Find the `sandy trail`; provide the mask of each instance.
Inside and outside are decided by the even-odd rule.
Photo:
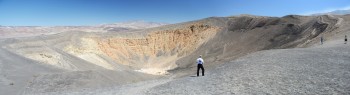
[[[161,85],[173,80],[172,78],[167,78],[169,79],[160,79],[154,80],[143,82],[138,83],[134,84],[125,85],[119,89],[117,90],[119,91],[121,92],[118,92],[114,95],[140,95],[146,93],[147,93],[148,90],[156,86]]]
[[[174,80],[174,76],[170,76],[166,77],[158,79],[145,81],[140,82],[132,83],[110,87],[94,88],[88,88],[79,90],[71,91],[59,92],[47,93],[43,93],[46,95],[63,95],[61,94],[68,95],[143,95],[148,92],[151,88],[167,83]]]

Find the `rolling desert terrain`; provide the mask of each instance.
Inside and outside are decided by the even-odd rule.
[[[194,94],[207,95],[218,94],[223,95],[280,94],[350,94],[350,56],[350,43],[344,44],[344,35],[350,36],[350,15],[321,15],[309,16],[289,15],[281,17],[273,17],[246,15],[225,17],[211,17],[203,19],[175,24],[151,23],[141,21],[91,26],[59,26],[53,27],[31,26],[0,26],[0,95],[171,95]],[[206,76],[196,77],[196,71],[197,67],[195,61],[199,55],[203,55]],[[324,44],[320,44],[321,37],[325,39]]]

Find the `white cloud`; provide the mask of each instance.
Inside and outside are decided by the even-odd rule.
[[[298,15],[310,15],[320,13],[326,13],[338,10],[350,10],[350,6],[346,6],[348,7],[336,8],[331,8],[322,10],[316,11],[305,12]]]

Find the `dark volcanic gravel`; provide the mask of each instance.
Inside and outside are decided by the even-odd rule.
[[[236,94],[240,95],[245,94],[343,94],[341,95],[350,94],[350,47],[347,45],[338,45],[340,46],[327,47],[290,49],[278,50],[271,50],[258,52],[231,62],[225,64],[212,71],[210,71],[203,77],[187,77],[169,82],[155,87],[148,91],[147,94],[155,94],[162,95],[166,94],[170,95],[187,94],[199,94],[197,95],[212,94],[218,95],[227,94]]]

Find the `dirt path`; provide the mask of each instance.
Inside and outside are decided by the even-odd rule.
[[[172,78],[167,78],[169,79],[162,79],[147,81],[134,84],[125,85],[120,88],[122,89],[118,89],[118,92],[114,95],[141,95],[148,92],[149,90],[150,89],[156,86],[161,85],[173,80]]]

